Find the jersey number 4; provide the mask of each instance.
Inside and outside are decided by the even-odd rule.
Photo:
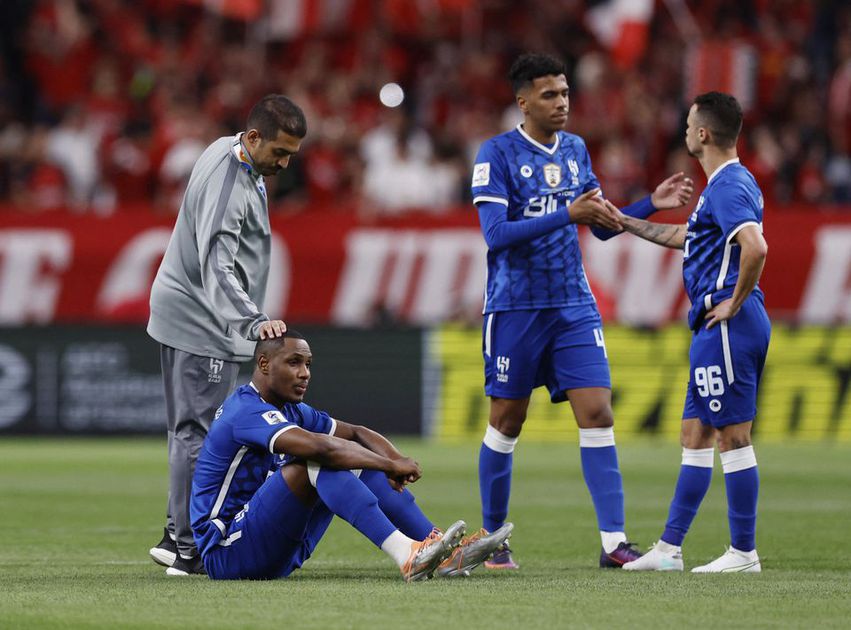
[[[715,396],[720,396],[724,394],[725,389],[723,380],[721,374],[722,374],[721,367],[717,365],[713,365],[706,367],[699,367],[694,370],[694,381],[697,387],[698,394],[702,397]]]

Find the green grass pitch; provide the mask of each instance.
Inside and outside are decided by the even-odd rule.
[[[166,483],[165,442],[151,439],[52,440],[0,439],[0,507],[4,539],[0,548],[0,628],[155,628],[159,627],[280,628],[499,628],[626,627],[810,628],[847,627],[851,618],[851,547],[847,538],[851,515],[851,446],[834,444],[756,445],[762,483],[757,540],[765,571],[760,575],[631,574],[596,569],[599,540],[575,445],[520,443],[515,454],[515,476],[510,517],[517,525],[512,541],[522,571],[492,575],[479,568],[471,578],[404,585],[391,561],[345,523],[336,521],[308,564],[290,579],[273,582],[212,582],[202,577],[170,578],[147,557],[147,549],[160,538]],[[422,463],[426,475],[412,488],[426,512],[441,526],[463,517],[471,528],[478,528],[477,444],[452,445],[402,440],[399,445]],[[619,445],[627,502],[627,523],[630,536],[644,546],[653,542],[661,531],[679,464],[679,448],[673,444],[632,440]],[[719,555],[728,539],[723,478],[717,460],[714,482],[684,548],[687,569]]]

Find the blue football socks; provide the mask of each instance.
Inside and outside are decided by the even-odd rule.
[[[623,486],[614,439],[613,427],[603,428],[579,429],[580,441],[580,451],[583,474],[595,508],[600,532],[623,532],[625,523]]]
[[[378,499],[355,474],[348,470],[338,470],[321,468],[315,478],[311,480],[314,484],[321,499],[330,510],[348,522],[380,548],[382,544],[396,528],[378,506]]]
[[[379,507],[388,518],[403,534],[415,540],[423,540],[433,531],[434,525],[425,515],[415,501],[414,495],[406,489],[399,493],[391,487],[385,474],[379,471],[364,469],[359,478],[377,498]]]
[[[759,482],[758,470],[753,446],[745,447],[721,453],[722,466],[725,474],[728,508],[728,516],[732,547],[740,551],[751,551],[755,549],[755,532]]]
[[[507,518],[511,484],[511,478],[513,458],[513,451],[518,439],[503,435],[492,426],[488,426],[480,451],[479,460],[479,480],[482,509],[483,527],[490,532],[495,531],[502,526]]]
[[[714,453],[714,448],[698,449],[683,448],[682,464],[674,494],[669,510],[668,518],[661,540],[677,547],[681,546],[701,503],[711,484]]]

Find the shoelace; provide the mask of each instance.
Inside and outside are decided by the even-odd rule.
[[[460,547],[461,546],[467,545],[478,540],[489,533],[482,528],[477,532],[469,536],[463,537],[460,543]]]

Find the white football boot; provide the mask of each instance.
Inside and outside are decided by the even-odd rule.
[[[683,562],[681,548],[671,545],[661,540],[654,544],[652,548],[642,556],[636,560],[623,564],[622,569],[626,571],[683,571],[684,567]]]
[[[757,573],[761,572],[761,564],[758,556],[756,550],[745,552],[735,549],[731,545],[724,554],[715,560],[705,565],[696,567],[692,569],[691,573],[719,573],[752,572]]]

